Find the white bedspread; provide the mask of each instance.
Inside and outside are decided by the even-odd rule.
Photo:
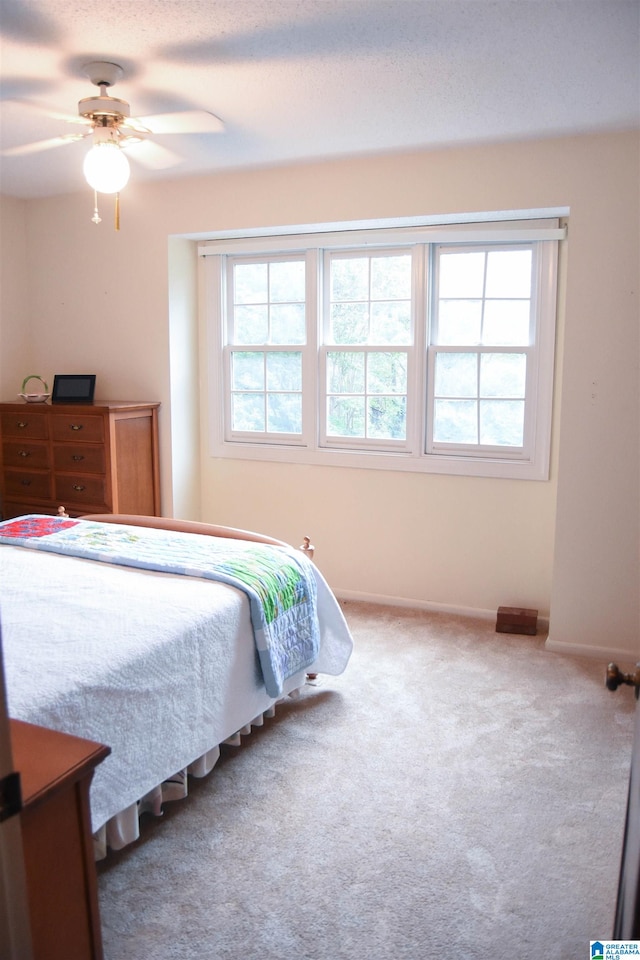
[[[91,791],[92,827],[96,832],[107,820],[268,709],[274,702],[266,693],[259,669],[246,596],[231,586],[198,579],[150,572],[0,545],[0,619],[9,711],[10,716],[108,744],[113,752],[96,770]],[[308,671],[341,674],[350,658],[352,642],[342,611],[317,569],[321,654]],[[305,671],[289,679],[285,693],[303,684]]]

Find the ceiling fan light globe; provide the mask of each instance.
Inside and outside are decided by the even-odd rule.
[[[86,155],[83,165],[84,175],[89,185],[98,192],[109,194],[118,192],[128,183],[130,172],[130,166],[127,158],[115,141],[104,141],[94,145]]]

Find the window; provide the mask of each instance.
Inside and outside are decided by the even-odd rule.
[[[305,297],[305,260],[297,258],[277,261],[228,261],[228,291],[227,368],[229,384],[228,438],[250,434],[257,438],[273,440],[277,435],[296,437],[302,434],[303,383],[302,372],[302,347],[306,342]]]
[[[213,348],[210,352],[215,455],[546,480],[548,473],[553,372],[557,241],[563,234],[556,222],[469,226],[434,229],[359,231],[201,244],[205,275],[204,298]]]
[[[435,253],[435,290],[429,353],[430,405],[431,415],[428,419],[428,450],[464,450],[469,454],[521,455],[525,447],[525,424],[535,405],[526,402],[533,388],[527,384],[527,372],[535,346],[535,317],[532,308],[532,267],[534,259],[533,244],[509,247],[437,247]]]
[[[382,449],[396,445],[406,449],[407,433],[407,404],[409,357],[413,342],[412,297],[412,256],[410,251],[386,250],[373,253],[358,251],[352,253],[334,252],[325,254],[323,330],[319,357],[322,380],[319,393],[322,404],[320,442],[325,449],[335,442],[346,441],[348,446]]]

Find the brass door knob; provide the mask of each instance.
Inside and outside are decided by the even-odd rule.
[[[635,673],[623,673],[615,663],[610,663],[607,668],[605,682],[607,689],[614,691],[622,684],[634,686],[637,694],[640,687],[640,666],[637,666]]]

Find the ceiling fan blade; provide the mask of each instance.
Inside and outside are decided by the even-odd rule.
[[[176,165],[183,162],[183,158],[177,154],[161,145],[147,140],[128,144],[124,142],[122,147],[131,158],[142,165],[150,169],[165,169]]]
[[[49,117],[49,118],[69,123],[78,123],[86,125],[90,122],[85,117],[56,110],[49,105],[33,99],[16,98],[12,98],[11,102],[19,104],[21,108],[36,111]]]
[[[83,139],[87,134],[71,134],[48,139],[32,143],[8,148],[1,151],[2,155],[6,157],[17,156],[25,156],[61,146],[77,140]]]
[[[217,133],[223,130],[224,126],[220,118],[209,112],[201,110],[188,111],[160,114],[137,118],[132,122],[141,124],[155,134]]]

